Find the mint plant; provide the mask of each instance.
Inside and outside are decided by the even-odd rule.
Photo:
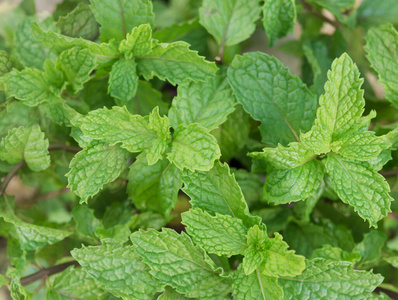
[[[398,207],[393,200],[397,197],[397,117],[398,7],[393,0],[372,1],[264,0],[170,0],[63,0],[50,15],[37,12],[34,0],[24,0],[18,5],[0,6],[0,227],[0,274],[1,289],[14,299],[395,299],[398,295]]]

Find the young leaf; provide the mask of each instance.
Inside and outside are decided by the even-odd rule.
[[[11,71],[13,65],[11,61],[10,56],[6,51],[0,50],[0,77],[7,73]]]
[[[128,152],[118,146],[119,145],[110,146],[102,142],[94,141],[91,144],[74,156],[70,164],[70,170],[66,175],[68,178],[68,186],[81,198],[80,202],[82,203],[87,202],[87,199],[97,194],[102,188],[104,184],[114,181],[126,167]]]
[[[263,274],[257,270],[249,275],[246,275],[243,269],[242,265],[240,265],[237,270],[233,279],[233,285],[232,287],[234,299],[241,300],[246,300],[259,299],[268,300],[283,299],[283,290],[278,283],[278,278],[274,277],[270,277]]]
[[[219,276],[214,263],[202,249],[193,245],[189,237],[183,231],[180,235],[171,229],[163,228],[162,232],[158,232],[152,229],[146,231],[140,231],[134,232],[131,236],[131,240],[138,254],[142,257],[144,262],[148,265],[151,270],[151,275],[163,283],[175,288],[178,293],[182,293],[188,297],[204,299],[224,296],[230,291],[230,287],[226,279]]]
[[[208,0],[204,0],[202,6],[199,10],[200,22],[214,37],[219,45],[223,47],[237,44],[249,38],[255,30],[255,22],[260,18],[261,9],[258,0],[251,1],[239,0],[222,0],[216,1]]]
[[[193,208],[200,208],[205,211],[214,216],[216,213],[224,215],[227,215],[241,219],[244,225],[248,228],[260,223],[261,218],[257,217],[251,216],[241,190],[235,179],[233,174],[231,174],[228,165],[217,162],[211,170],[207,172],[191,172],[187,171],[183,172],[183,177],[184,186],[183,191],[191,198],[190,202]]]
[[[85,82],[86,82],[90,79],[90,75],[96,66],[96,57],[87,49],[79,49],[78,47],[74,47],[61,53],[57,60],[57,67],[64,73],[67,80],[72,87],[73,92],[76,93],[82,89]]]
[[[326,244],[321,248],[315,249],[312,254],[312,259],[317,258],[322,258],[326,260],[333,261],[345,261],[353,263],[353,264],[357,262],[361,259],[361,254],[357,250],[350,252],[344,251],[343,249]]]
[[[138,27],[134,27],[131,32],[127,34],[126,39],[122,40],[119,46],[119,51],[127,56],[133,55],[138,56],[142,56],[148,54],[152,49],[152,30],[150,24],[143,24]]]
[[[322,259],[315,259],[306,262],[307,267],[302,274],[293,278],[280,278],[278,282],[284,290],[284,299],[298,299],[311,296],[315,299],[347,299],[360,298],[370,296],[373,290],[383,281],[383,276],[364,271],[354,270],[351,263],[345,262],[328,262]]]
[[[225,77],[224,78],[220,72],[214,77],[209,77],[206,82],[188,83],[183,85],[179,85],[177,91],[177,97],[174,98],[168,114],[170,120],[171,126],[175,128],[181,124],[186,124],[197,123],[210,130],[213,130],[226,121],[228,115],[234,111],[235,99]]]
[[[384,85],[384,89],[386,93],[386,99],[391,102],[394,107],[398,108],[398,89],[396,82],[398,79],[398,37],[398,33],[395,29],[392,24],[386,24],[376,28],[371,28],[366,35],[366,43],[365,49],[368,53],[367,57],[371,64],[372,68],[376,70],[379,75],[379,82]]]
[[[126,38],[126,34],[139,25],[147,23],[154,27],[154,15],[152,9],[152,2],[149,0],[141,0],[137,1],[121,0],[117,1],[111,0],[91,0],[91,8],[97,21],[101,25],[100,30],[100,36],[102,41],[108,41],[114,39],[120,41]]]
[[[246,243],[246,235],[247,229],[243,224],[242,220],[233,217],[229,215],[222,215],[217,213],[213,216],[203,210],[196,208],[198,209],[190,209],[189,211],[182,214],[182,224],[187,225],[186,230],[188,234],[192,236],[193,241],[204,249],[209,253],[213,253],[220,256],[225,255],[229,257],[233,255],[243,254],[247,246]]]
[[[175,129],[170,152],[166,154],[168,159],[181,170],[187,169],[193,172],[194,170],[203,171],[208,171],[213,167],[214,161],[220,157],[221,155],[216,139],[204,128],[195,123],[193,123],[188,125],[182,124]]]
[[[136,64],[134,59],[124,58],[120,58],[117,62],[113,64],[109,79],[109,84],[108,91],[112,97],[116,98],[118,105],[125,105],[132,100],[136,93],[138,85],[138,76],[136,73]]]
[[[49,144],[48,140],[44,138],[44,133],[40,131],[40,126],[36,124],[28,127],[21,127],[10,130],[7,136],[3,138],[0,144],[0,159],[6,161],[11,164],[15,164],[25,160],[26,163],[31,170],[37,172],[47,169],[50,165],[50,157],[47,149],[48,149]]]
[[[296,11],[295,4],[293,0],[266,0],[262,9],[263,13],[263,22],[268,38],[270,46],[273,46],[278,38],[284,37],[286,34],[293,30],[295,18],[296,18]]]
[[[142,261],[140,257],[132,246],[122,246],[114,244],[103,244],[99,246],[84,247],[79,249],[75,249],[71,252],[72,256],[76,259],[86,272],[92,276],[100,285],[103,289],[110,292],[116,296],[124,298],[152,299],[153,294],[162,290],[162,285],[154,278],[149,273],[149,269]]]
[[[334,189],[342,201],[354,207],[354,208],[363,219],[368,220],[371,226],[377,227],[377,222],[390,212],[390,205],[393,200],[389,194],[389,186],[382,175],[378,173],[366,162],[348,160],[336,154],[331,154],[327,155],[326,166],[326,170],[332,180]]]
[[[151,79],[155,76],[162,80],[168,80],[172,85],[181,84],[188,81],[203,81],[218,70],[217,69],[216,65],[212,62],[207,61],[196,52],[189,49],[189,44],[180,41],[169,44],[159,43],[154,42],[153,49],[145,55],[135,56],[139,73],[147,80]]]
[[[299,135],[301,131],[306,133],[311,127],[314,120],[317,106],[317,102],[315,97],[302,82],[297,76],[293,76],[287,68],[283,66],[279,60],[264,53],[256,52],[258,53],[247,53],[242,56],[236,56],[228,70],[228,79],[239,103],[241,103],[246,111],[256,120],[262,122],[260,128],[263,142],[275,145],[279,143],[286,146],[289,142],[299,141]]]
[[[141,210],[149,210],[156,211],[163,214],[168,215],[177,202],[178,192],[182,185],[181,174],[177,168],[166,159],[159,160],[155,165],[148,165],[145,155],[140,154],[135,162],[131,165],[128,177],[127,193],[137,208]]]
[[[396,256],[392,257],[384,258],[384,260],[390,264],[395,268],[398,268],[398,256]]]

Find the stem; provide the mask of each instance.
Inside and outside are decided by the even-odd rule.
[[[62,272],[64,270],[70,266],[74,265],[76,267],[80,267],[80,266],[77,261],[70,261],[72,262],[68,262],[53,266],[48,268],[42,269],[39,271],[30,275],[23,277],[20,281],[22,286],[26,286],[38,280],[44,279],[51,275]]]
[[[0,187],[0,197],[3,196],[8,185],[12,179],[20,169],[26,165],[26,163],[24,160],[13,167],[9,173],[8,173]]]
[[[319,18],[325,22],[329,23],[330,24],[336,28],[340,28],[341,26],[341,24],[337,21],[331,19],[322,14],[321,12],[314,10],[312,6],[304,0],[299,0],[302,5],[308,10],[308,12]]]

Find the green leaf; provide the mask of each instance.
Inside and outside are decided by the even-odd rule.
[[[142,56],[148,54],[152,49],[152,30],[150,24],[143,24],[138,27],[134,27],[131,32],[127,34],[126,39],[122,40],[119,46],[119,51],[127,56],[133,55],[138,56]]]
[[[79,268],[69,267],[62,272],[51,277],[52,282],[50,290],[60,295],[70,295],[72,299],[74,298],[78,298],[90,300],[96,300],[104,294],[104,291],[99,288],[97,283],[83,268]]]
[[[4,75],[4,83],[8,97],[14,97],[22,101],[25,105],[32,106],[36,106],[43,102],[48,101],[53,97],[53,95],[46,79],[41,71],[37,69],[33,69],[25,68],[24,70],[18,71],[14,69],[10,72]]]
[[[148,265],[151,270],[151,275],[164,284],[172,286],[177,292],[193,298],[208,299],[208,298],[221,297],[230,292],[230,287],[226,279],[220,277],[216,270],[216,265],[201,248],[194,246],[189,237],[183,231],[180,235],[171,229],[163,228],[162,232],[158,232],[152,229],[145,232],[141,230],[133,233],[131,236],[131,240],[138,254],[142,257],[144,262]]]
[[[251,1],[239,0],[219,0],[221,1],[204,0],[202,6],[199,10],[200,22],[207,30],[211,34],[213,35],[219,45],[225,46],[229,46],[237,44],[249,38],[255,30],[255,22],[260,18],[261,9],[258,0]]]
[[[168,215],[175,206],[177,200],[178,192],[182,185],[181,174],[177,168],[166,159],[163,159],[152,165],[148,165],[145,155],[140,154],[131,166],[128,178],[127,192],[136,207],[141,210],[147,210],[156,211],[163,214]]]
[[[297,201],[305,199],[311,196],[319,187],[322,181],[324,174],[322,163],[315,159],[309,161],[292,169],[273,169],[268,173],[264,187],[264,199],[275,204],[283,204]]]
[[[282,287],[284,291],[284,299],[298,299],[312,297],[309,299],[346,299],[365,298],[371,295],[372,291],[383,281],[383,276],[364,271],[354,270],[351,263],[345,262],[329,262],[322,259],[316,259],[305,262],[307,266],[302,274],[293,278],[280,278],[279,283]]]
[[[186,227],[187,233],[192,236],[193,241],[204,249],[209,253],[213,253],[219,256],[225,255],[225,256],[229,257],[233,255],[243,254],[247,246],[246,243],[246,235],[247,229],[243,224],[242,220],[233,217],[229,215],[222,215],[217,213],[213,216],[206,212],[198,208],[196,208],[182,214],[182,222]]]
[[[347,133],[355,124],[359,122],[363,112],[365,103],[361,86],[364,80],[359,78],[360,74],[358,68],[347,54],[343,54],[340,58],[336,58],[332,64],[331,71],[328,72],[328,80],[325,85],[325,92],[319,99],[320,106],[317,111],[317,116],[314,125],[308,133],[301,135],[301,140],[311,149],[317,154],[323,154],[338,149],[341,144],[333,142],[342,140]]]
[[[7,73],[11,71],[13,65],[11,61],[10,56],[6,51],[0,50],[0,77]]]
[[[390,264],[395,268],[398,268],[398,256],[396,256],[392,257],[384,258],[384,260]]]
[[[193,123],[188,125],[182,124],[177,127],[174,132],[173,139],[170,152],[166,154],[168,159],[181,170],[187,169],[193,172],[194,170],[203,171],[208,171],[213,167],[214,161],[221,156],[220,150],[215,137],[210,134],[207,129],[195,123]]]
[[[354,207],[361,217],[369,222],[371,226],[377,227],[377,222],[390,212],[390,205],[393,200],[389,194],[390,189],[388,184],[380,174],[373,170],[371,166],[366,162],[353,161],[345,159],[337,154],[328,154],[326,162],[326,170],[332,180],[334,189],[342,201]]]
[[[21,276],[19,270],[15,270],[17,269],[10,267],[7,269],[6,276],[10,278],[11,278],[10,284],[9,285],[10,295],[12,299],[19,300],[30,300],[32,296],[32,293],[29,293],[22,285],[20,281],[21,280]]]
[[[183,300],[189,300],[189,298],[187,298],[182,295],[178,293],[172,288],[166,285],[165,290],[157,299],[158,300],[176,300],[174,299]]]
[[[241,219],[246,227],[249,228],[254,225],[259,224],[261,219],[258,217],[251,216],[241,190],[234,177],[231,173],[228,165],[217,162],[211,170],[207,172],[193,172],[185,171],[182,178],[184,183],[183,191],[191,198],[190,202],[193,208],[200,208],[214,216],[216,213],[224,215],[227,215]]]
[[[386,93],[386,98],[394,107],[398,108],[398,88],[395,83],[398,79],[398,73],[397,69],[398,65],[398,33],[395,29],[392,24],[386,24],[376,28],[371,28],[366,35],[366,44],[365,49],[368,53],[367,57],[370,62],[373,69],[376,70],[379,75],[379,82],[384,85],[384,89]]]
[[[326,260],[333,261],[345,261],[353,263],[353,264],[357,262],[361,259],[361,254],[357,251],[347,252],[340,248],[331,246],[332,245],[325,244],[322,248],[316,249],[313,251],[312,258],[322,258]]]
[[[121,143],[121,147],[131,152],[140,152],[145,150],[149,153],[147,158],[149,164],[155,164],[160,157],[165,150],[171,139],[169,129],[169,125],[167,117],[161,118],[156,107],[150,116],[143,117],[139,115],[132,115],[127,111],[126,107],[118,107],[116,106],[111,109],[104,108],[92,111],[85,117],[72,120],[72,123],[80,128],[85,136],[113,145]]]
[[[261,273],[267,276],[275,277],[286,276],[293,276],[300,275],[305,268],[305,260],[304,256],[296,255],[294,250],[287,251],[288,247],[287,243],[283,241],[282,236],[276,232],[274,234],[275,238],[268,238],[265,232],[261,230],[256,224],[254,227],[250,228],[247,234],[247,243],[249,246],[244,253],[243,266],[245,273],[249,276],[258,267]],[[250,260],[254,258],[255,260],[255,265]]]
[[[112,97],[116,98],[118,105],[124,105],[132,99],[135,95],[137,90],[138,84],[138,76],[136,73],[136,64],[134,59],[122,58],[112,65],[112,69],[110,73],[108,91]]]
[[[236,56],[228,70],[228,79],[239,103],[241,103],[246,111],[256,120],[262,122],[260,128],[263,142],[275,145],[279,143],[286,146],[289,142],[298,141],[300,132],[305,132],[309,130],[313,123],[317,106],[317,102],[315,97],[302,82],[297,76],[293,76],[287,68],[282,65],[282,63],[275,58],[263,53],[258,52],[256,53],[247,53],[242,56]]]
[[[263,274],[257,270],[249,275],[246,275],[243,269],[241,264],[237,270],[233,279],[233,287],[232,285],[234,299],[241,300],[246,300],[259,299],[268,300],[283,299],[283,289],[279,286],[277,277],[270,277]]]
[[[226,121],[228,115],[234,111],[235,99],[226,79],[220,72],[214,77],[209,77],[205,82],[189,83],[178,86],[177,93],[177,97],[174,98],[168,114],[172,127],[176,128],[179,124],[186,124],[197,123],[210,130],[213,130]]]
[[[348,13],[353,9],[355,4],[355,0],[308,0],[309,3],[318,5],[330,11],[338,20],[344,24],[346,24],[349,20],[347,17]]]
[[[110,146],[104,143],[97,141],[93,141],[91,144],[74,156],[70,164],[70,170],[66,175],[68,178],[68,186],[81,198],[80,202],[87,202],[87,199],[97,194],[102,189],[104,184],[114,181],[126,167],[128,152],[118,146],[119,145]]]
[[[151,299],[155,293],[162,290],[162,285],[154,278],[149,273],[149,269],[142,261],[140,257],[132,246],[122,246],[114,244],[103,244],[99,246],[84,247],[79,249],[75,249],[71,252],[72,256],[76,259],[86,272],[92,276],[100,285],[103,289],[110,292],[116,296],[129,299],[133,298],[142,299]]]
[[[59,18],[56,25],[60,28],[62,34],[67,36],[74,37],[81,37],[90,40],[94,40],[98,35],[98,26],[94,16],[91,10],[87,4],[81,2],[71,11],[66,15]]]
[[[28,127],[20,127],[10,130],[7,136],[3,138],[0,144],[0,159],[6,161],[11,164],[15,164],[25,160],[26,163],[31,170],[37,172],[47,169],[50,165],[50,157],[48,151],[49,141],[44,137],[44,133],[40,131],[40,126],[36,124]]]
[[[91,72],[95,69],[96,65],[96,57],[87,49],[79,49],[78,47],[74,47],[61,53],[57,60],[57,67],[64,73],[67,80],[72,87],[73,92],[76,93],[82,89],[84,84],[90,79]]]
[[[217,72],[217,66],[212,62],[207,61],[196,52],[189,49],[189,44],[180,41],[168,44],[164,43],[154,43],[153,48],[147,55],[135,56],[139,73],[147,80],[151,79],[155,76],[163,80],[168,80],[172,85],[181,84],[188,81],[203,81],[210,76]]]
[[[262,9],[263,13],[263,21],[264,27],[266,31],[270,46],[274,45],[277,39],[284,37],[288,33],[293,30],[296,13],[295,4],[293,0],[266,0]]]
[[[386,234],[377,230],[372,230],[368,233],[364,234],[364,237],[362,241],[356,245],[355,249],[360,252],[361,258],[360,264],[372,262],[380,258],[382,254],[382,249],[387,240]]]
[[[395,23],[398,21],[396,17],[398,10],[398,3],[394,0],[383,1],[379,3],[372,0],[364,0],[362,2],[357,10],[357,19],[360,24],[375,25],[386,23],[388,22]]]
[[[98,243],[98,239],[95,234],[96,229],[100,226],[100,221],[94,216],[94,212],[91,208],[90,210],[87,205],[78,205],[73,208],[71,213],[74,220],[76,224],[76,231],[78,236],[82,236],[90,242],[94,244]]]
[[[108,41],[114,39],[120,41],[126,38],[126,34],[139,25],[147,23],[154,27],[154,15],[152,9],[152,1],[146,0],[135,1],[123,0],[113,1],[115,0],[91,0],[91,8],[97,21],[101,25],[100,30],[100,36],[102,41]]]

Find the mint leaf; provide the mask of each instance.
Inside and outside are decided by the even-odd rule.
[[[233,287],[232,285],[234,299],[241,300],[262,299],[266,300],[283,299],[283,290],[278,283],[278,279],[274,277],[270,277],[263,274],[257,270],[249,275],[246,275],[243,269],[241,264],[237,270],[233,279]]]
[[[10,56],[6,51],[0,50],[0,77],[7,73],[11,71],[13,65],[11,61]]]
[[[91,6],[90,6],[97,21],[101,25],[100,30],[101,41],[108,41],[114,39],[120,41],[126,38],[126,34],[132,30],[132,28],[148,22],[153,28],[154,24],[154,15],[152,11],[152,2],[148,0],[133,1],[125,0],[116,1],[110,0],[91,0]]]
[[[370,62],[373,69],[376,70],[379,75],[379,82],[384,85],[384,89],[386,93],[386,98],[394,107],[398,108],[398,87],[393,83],[397,81],[398,76],[397,65],[398,53],[397,46],[398,34],[392,24],[386,24],[377,28],[373,28],[369,30],[366,36],[366,44],[365,49],[368,53],[367,57]]]
[[[150,24],[143,24],[133,28],[131,32],[127,34],[126,39],[122,40],[119,46],[119,51],[123,53],[127,56],[134,55],[138,56],[145,55],[151,51],[152,47],[152,30]]]
[[[203,171],[208,171],[213,167],[214,161],[220,157],[221,155],[216,139],[204,128],[195,123],[193,123],[188,125],[182,124],[177,127],[174,132],[170,153],[167,153],[167,158],[177,167],[181,170],[187,169],[193,172],[194,170]]]
[[[375,25],[382,24],[388,22],[394,23],[397,21],[395,17],[398,12],[398,3],[393,0],[385,1],[378,3],[371,0],[363,0],[357,10],[357,19],[361,25],[363,24],[368,26],[371,25]]]
[[[144,115],[148,115],[152,111],[154,107],[159,106],[159,113],[162,115],[167,114],[169,104],[162,100],[162,93],[153,87],[150,83],[145,81],[139,80],[136,94],[134,98],[128,103],[126,105],[129,111],[134,114]]]
[[[136,73],[136,64],[134,59],[124,58],[120,58],[117,62],[113,64],[109,79],[109,86],[108,91],[112,97],[116,98],[117,105],[126,105],[135,95],[137,90],[138,84],[138,76]]]
[[[215,216],[212,216],[208,213],[200,209],[196,208],[182,214],[182,222],[186,227],[187,233],[192,236],[193,241],[204,249],[209,253],[214,253],[220,256],[225,254],[228,258],[233,255],[243,254],[247,246],[246,243],[246,235],[247,229],[243,224],[242,220],[228,215],[215,214]]]
[[[178,192],[182,185],[181,175],[178,169],[166,159],[163,159],[152,165],[148,165],[145,155],[140,154],[135,162],[131,165],[128,177],[129,181],[127,187],[127,192],[136,207],[141,210],[149,210],[156,211],[163,214],[168,215],[174,207],[177,201]]]
[[[213,130],[226,121],[228,115],[234,111],[235,99],[225,77],[224,78],[220,72],[214,77],[210,77],[207,81],[194,83],[188,83],[183,85],[179,85],[177,91],[177,97],[174,98],[168,114],[172,127],[176,128],[180,124],[186,124],[197,123],[210,130]]]
[[[91,144],[74,156],[70,164],[70,170],[66,175],[68,178],[68,186],[81,198],[80,202],[82,203],[87,202],[87,199],[97,194],[102,188],[104,184],[114,181],[126,167],[128,152],[118,146],[119,145],[110,146],[104,143],[97,141],[93,141]]]
[[[166,285],[165,290],[157,299],[158,300],[176,300],[174,299],[183,300],[188,300],[189,298],[184,297],[184,296],[176,292],[173,288],[167,286]]]
[[[74,37],[81,37],[86,39],[91,40],[95,39],[98,35],[98,26],[96,22],[95,18],[89,6],[85,3],[81,2],[71,11],[66,15],[59,18],[56,25],[60,28],[62,34],[67,36]]]
[[[94,215],[94,210],[90,209],[87,205],[79,205],[72,208],[71,214],[76,224],[76,230],[79,236],[81,236],[89,242],[93,244],[98,243],[98,239],[95,234],[96,229],[100,226],[100,222]]]
[[[396,256],[392,257],[384,258],[384,260],[390,264],[395,268],[398,268],[398,256]]]
[[[355,249],[360,252],[361,258],[360,264],[369,263],[381,258],[382,253],[382,249],[386,242],[387,238],[386,234],[377,230],[372,230],[368,233],[364,234],[363,240],[356,245]]]
[[[228,70],[228,79],[238,101],[251,116],[256,120],[261,122],[260,130],[262,134],[262,141],[274,145],[280,143],[285,146],[292,141],[299,141],[299,135],[301,131],[305,132],[309,130],[313,123],[317,106],[317,102],[315,97],[302,82],[297,76],[293,76],[287,68],[283,66],[281,62],[275,58],[263,53],[247,53],[242,56],[236,56]]]
[[[354,6],[356,2],[354,1],[356,0],[309,0],[308,2],[312,4],[316,4],[330,11],[339,21],[343,23],[346,23],[350,20],[347,16],[350,11]]]
[[[40,126],[36,124],[28,127],[20,127],[10,130],[7,136],[2,139],[0,145],[0,159],[6,161],[11,164],[15,164],[25,160],[26,163],[31,170],[37,172],[47,169],[50,165],[50,157],[47,149],[48,149],[49,144],[48,140],[44,138],[44,133],[40,131]]]
[[[82,89],[85,82],[87,82],[90,78],[91,73],[96,66],[96,57],[87,49],[79,49],[78,47],[74,47],[61,53],[56,62],[58,68],[63,71],[67,80],[71,86],[74,93],[76,93]]]
[[[202,6],[199,10],[200,22],[215,39],[219,45],[231,46],[239,43],[249,38],[255,30],[255,22],[260,18],[261,9],[258,0],[251,1],[237,0],[222,0],[218,1],[204,0]]]
[[[322,248],[316,249],[314,250],[312,254],[312,258],[322,258],[326,260],[333,261],[345,261],[353,263],[353,264],[357,262],[361,259],[361,254],[357,250],[350,252],[350,253],[340,248],[325,244]]]
[[[230,288],[227,280],[219,276],[214,263],[202,249],[193,245],[189,237],[183,232],[179,234],[172,230],[163,227],[162,233],[151,229],[145,232],[141,230],[136,232],[131,235],[131,240],[138,254],[142,257],[144,262],[148,265],[151,270],[150,274],[164,284],[172,286],[179,293],[186,295],[187,297],[205,299],[217,297],[221,297],[229,292]]]
[[[140,257],[132,246],[124,246],[113,244],[103,244],[99,246],[84,247],[79,249],[75,249],[71,252],[72,256],[76,259],[86,272],[94,278],[104,290],[108,291],[118,297],[128,298],[151,299],[153,294],[161,290],[162,286],[158,281],[149,274],[149,269],[142,261]]]
[[[206,61],[203,57],[199,56],[196,51],[189,50],[189,44],[180,41],[169,44],[161,43],[154,43],[153,48],[150,52],[144,55],[135,56],[138,71],[146,80],[150,80],[155,76],[162,80],[168,80],[172,85],[181,84],[188,81],[204,81],[206,77],[214,74],[217,70],[217,68],[213,62]]]
[[[207,172],[193,172],[185,171],[182,178],[184,183],[183,191],[191,198],[190,202],[193,208],[200,208],[214,216],[217,212],[219,214],[228,215],[241,219],[244,225],[249,228],[260,223],[260,218],[251,216],[241,190],[233,175],[231,173],[228,165],[217,162],[211,170]]]
[[[336,154],[328,154],[326,162],[326,170],[332,180],[334,189],[342,201],[354,207],[361,217],[369,222],[371,226],[377,227],[377,222],[390,212],[390,205],[393,200],[389,194],[389,185],[381,175],[372,169],[368,162],[353,161],[348,160]]]
[[[294,1],[290,0],[279,0],[275,1],[271,0],[266,0],[262,9],[263,13],[263,22],[267,35],[270,46],[273,46],[278,38],[280,38],[284,36],[288,33],[293,30],[296,13],[295,5]]]
[[[310,296],[319,299],[327,299],[360,298],[370,296],[373,290],[383,281],[383,276],[364,271],[354,270],[351,263],[345,262],[328,262],[322,259],[315,259],[306,262],[307,267],[302,274],[293,278],[280,278],[278,282],[284,290],[284,299],[296,299]]]

